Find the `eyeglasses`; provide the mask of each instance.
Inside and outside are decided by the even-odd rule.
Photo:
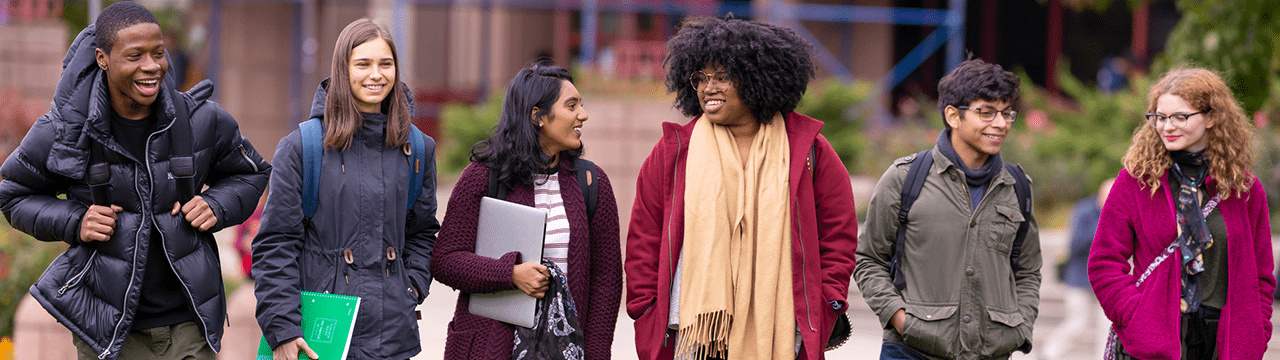
[[[1170,123],[1176,128],[1181,128],[1185,126],[1189,118],[1194,115],[1206,113],[1211,110],[1205,110],[1187,114],[1181,113],[1177,113],[1169,115],[1164,115],[1156,113],[1150,113],[1145,115],[1145,117],[1154,129],[1158,131],[1163,127],[1166,122]]]
[[[964,110],[973,110],[978,112],[979,118],[980,120],[988,122],[994,121],[996,114],[1000,114],[1004,116],[1006,122],[1012,123],[1016,120],[1017,112],[1013,110],[1001,111],[994,111],[993,109],[985,108],[974,108],[966,106],[958,106],[957,109]]]
[[[710,85],[719,91],[725,91],[731,83],[731,79],[727,71],[722,70],[714,72],[714,74],[709,74],[699,71],[694,71],[690,76],[690,83],[696,91],[703,92],[708,85]]]

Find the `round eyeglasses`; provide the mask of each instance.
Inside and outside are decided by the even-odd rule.
[[[987,122],[994,121],[996,114],[1000,114],[1004,116],[1005,121],[1011,123],[1016,120],[1017,112],[1013,110],[999,111],[995,111],[994,109],[986,108],[976,108],[965,106],[958,106],[957,109],[964,110],[973,110],[977,112],[980,120]]]
[[[1145,117],[1151,126],[1158,131],[1167,123],[1172,124],[1174,128],[1181,128],[1185,126],[1189,118],[1192,116],[1208,112],[1210,110],[1205,110],[1192,113],[1177,113],[1166,115],[1155,113],[1146,114]]]
[[[718,91],[725,91],[731,83],[731,79],[727,71],[721,70],[716,72],[713,74],[708,74],[701,71],[695,71],[689,76],[690,83],[696,91],[701,92],[705,91],[708,86],[713,87]]]

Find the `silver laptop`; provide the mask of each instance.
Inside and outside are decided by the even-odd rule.
[[[520,251],[521,261],[538,263],[541,259],[546,225],[546,211],[489,197],[482,197],[477,232],[475,253],[483,257],[498,258],[512,251]],[[531,328],[535,325],[536,299],[517,289],[485,294],[471,294],[468,309],[470,313],[515,325]]]

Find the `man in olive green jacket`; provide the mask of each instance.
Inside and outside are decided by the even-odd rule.
[[[964,62],[939,82],[939,105],[947,123],[934,148],[927,154],[933,158],[918,197],[909,211],[899,269],[906,286],[899,291],[889,273],[899,226],[902,184],[915,155],[898,159],[886,171],[876,186],[857,247],[854,277],[868,305],[877,313],[885,334],[880,359],[966,359],[1007,358],[1015,350],[1030,352],[1033,325],[1038,313],[1042,257],[1035,218],[1021,212],[1015,188],[1018,179],[1006,169],[999,155],[1001,143],[1007,138],[1017,114],[1012,110],[1018,96],[1018,78],[999,66],[974,59]],[[1025,221],[1027,228],[1020,255],[1011,260],[1016,234]]]

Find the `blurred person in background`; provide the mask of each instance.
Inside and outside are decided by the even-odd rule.
[[[1146,121],[1139,125],[1102,212],[1088,263],[1089,281],[1107,317],[1112,320],[1115,340],[1107,358],[1134,359],[1261,359],[1272,334],[1272,291],[1276,288],[1267,197],[1258,179],[1250,173],[1255,155],[1252,145],[1253,127],[1228,87],[1216,73],[1202,68],[1174,68],[1149,89]]]
[[[441,283],[461,291],[453,318],[449,324],[445,350],[445,359],[510,359],[526,350],[555,350],[557,359],[610,359],[622,287],[622,274],[617,207],[610,180],[601,168],[581,158],[585,147],[580,137],[589,114],[568,70],[541,61],[519,71],[509,84],[502,105],[503,113],[487,139],[473,145],[470,165],[464,169],[450,196],[432,269]],[[506,196],[491,194],[506,201],[547,210],[543,259],[524,259],[515,250],[495,259],[475,254],[481,198],[490,195],[489,186],[507,188]],[[532,330],[472,314],[467,310],[471,295],[517,289],[542,301],[555,300],[550,306],[554,328],[542,311],[535,329],[555,329],[542,339],[535,338]],[[586,196],[595,185],[597,206],[591,214]],[[599,183],[580,184],[576,172],[580,170]],[[525,358],[545,358],[533,355]]]
[[[684,124],[663,122],[662,137],[640,168],[627,243],[627,313],[635,322],[637,352],[641,359],[821,359],[847,307],[848,288],[857,244],[855,208],[848,171],[828,141],[819,132],[824,123],[794,111],[814,74],[810,45],[790,29],[770,24],[731,18],[694,17],[685,21],[668,43],[666,85],[683,115],[693,118]],[[849,333],[840,332],[836,344]]]
[[[337,37],[330,75],[318,86],[311,108],[311,117],[322,124],[315,138],[305,139],[300,128],[279,141],[273,161],[275,168],[258,232],[252,244],[254,289],[257,300],[257,320],[276,360],[297,360],[301,351],[314,360],[316,356],[302,336],[301,291],[359,296],[360,304],[347,359],[409,359],[421,350],[415,307],[427,297],[432,278],[430,266],[438,225],[436,218],[434,140],[411,128],[412,96],[402,79],[392,32],[368,19],[357,19],[345,27]],[[312,216],[305,213],[304,190],[304,141],[316,141],[320,157],[316,195]],[[412,158],[411,136],[420,136],[426,153],[421,183],[413,183],[407,160]],[[417,197],[409,199],[410,187],[420,187]]]
[[[134,2],[120,2],[104,8],[93,24],[79,33],[66,55],[51,110],[34,124],[16,151],[0,166],[0,208],[13,227],[43,241],[59,241],[70,244],[65,253],[54,260],[30,291],[33,297],[72,333],[79,359],[213,359],[220,348],[227,312],[217,246],[212,233],[243,221],[251,214],[266,185],[271,168],[239,132],[237,122],[219,104],[208,100],[214,90],[211,82],[202,82],[186,93],[177,92],[160,26],[152,13]],[[185,146],[192,152],[184,156],[178,149]]]
[[[1078,338],[1095,341],[1090,358],[1101,358],[1106,344],[1107,329],[1110,323],[1102,312],[1088,282],[1087,261],[1097,228],[1101,211],[1115,179],[1110,178],[1103,181],[1095,195],[1079,200],[1073,208],[1069,222],[1068,255],[1065,263],[1060,268],[1059,278],[1065,286],[1065,308],[1068,313],[1063,323],[1049,336],[1041,357],[1046,360],[1059,359],[1075,344]]]

